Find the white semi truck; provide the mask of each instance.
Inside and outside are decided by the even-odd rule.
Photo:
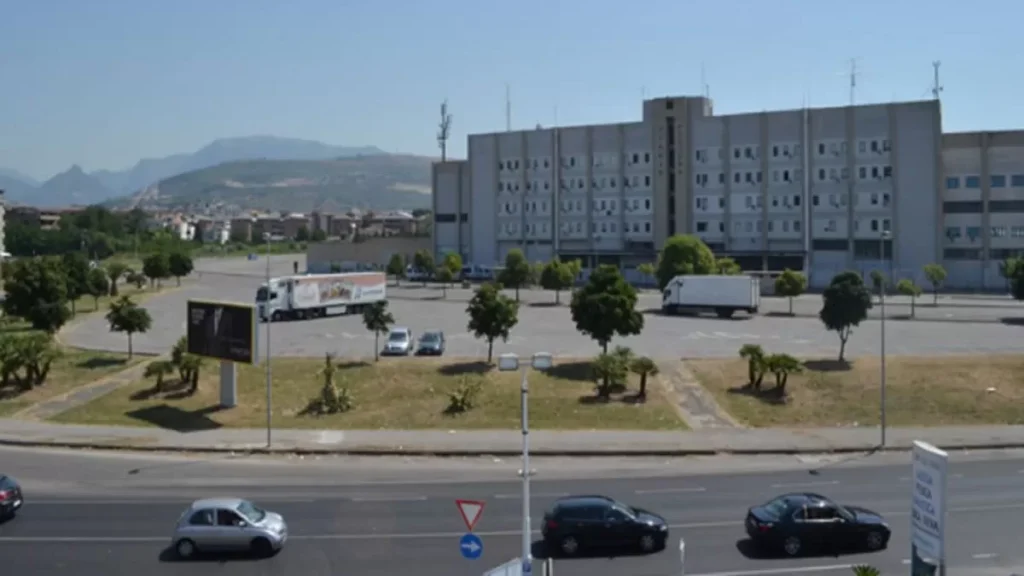
[[[262,284],[256,295],[257,313],[262,321],[314,318],[335,314],[361,313],[364,308],[373,303],[386,300],[386,275],[380,272],[355,272],[347,273],[300,275],[272,278],[269,283]]]
[[[736,311],[743,311],[753,315],[757,312],[760,304],[760,283],[758,279],[747,275],[686,275],[673,278],[665,288],[663,294],[662,311],[667,314],[712,312],[721,318],[731,318]]]

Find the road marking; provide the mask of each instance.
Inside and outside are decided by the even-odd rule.
[[[675,488],[663,489],[641,490],[635,490],[634,493],[639,495],[650,494],[648,495],[659,494],[684,493],[704,492],[707,490],[703,487],[693,487],[689,488]]]
[[[811,573],[815,572],[844,570],[848,571],[853,568],[854,564],[838,564],[834,565],[810,566],[797,567],[747,570],[739,571],[732,571],[696,574],[691,576],[763,576],[781,574]]]
[[[995,553],[981,553],[979,554],[972,554],[972,558],[977,560],[986,559],[990,559],[998,557],[999,555]]]
[[[569,496],[569,493],[563,493],[531,493],[531,499],[536,498],[560,498]],[[522,493],[507,493],[505,494],[495,494],[493,498],[500,499],[522,499]]]
[[[427,496],[371,496],[369,497],[354,497],[349,499],[353,502],[395,502],[418,501],[427,501]]]
[[[825,486],[832,485],[837,485],[841,483],[837,480],[831,481],[787,483],[780,483],[771,485],[771,488],[780,488],[803,487]]]

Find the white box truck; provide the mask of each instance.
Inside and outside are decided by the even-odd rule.
[[[322,317],[333,314],[361,313],[366,306],[376,302],[386,300],[386,275],[381,272],[356,272],[348,273],[301,275],[273,278],[258,289],[256,298],[257,312],[261,320],[300,319]]]
[[[760,304],[760,284],[757,278],[745,275],[688,275],[674,277],[663,291],[662,311],[667,314],[714,312],[719,318],[730,318],[738,310],[753,314],[757,312]]]

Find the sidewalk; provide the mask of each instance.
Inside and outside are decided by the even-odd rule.
[[[763,429],[713,429],[683,432],[599,431],[534,431],[530,436],[532,454],[542,456],[677,456],[723,454],[780,454],[860,452],[875,449],[879,440],[879,430],[875,428],[820,428],[799,430]],[[422,430],[409,431],[273,430],[273,452],[319,454],[470,456],[475,455],[515,456],[521,453],[521,433],[517,431],[457,431]],[[220,429],[185,433],[155,428],[60,425],[0,418],[0,444],[159,451],[238,452],[266,453],[266,431],[259,429]],[[917,428],[896,428],[888,430],[887,449],[908,450],[914,440],[923,440],[947,449],[999,449],[1024,447],[1024,426],[980,426],[975,427]]]

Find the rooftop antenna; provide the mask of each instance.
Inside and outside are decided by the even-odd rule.
[[[702,62],[701,67],[701,90],[705,98],[710,99],[710,91],[709,86],[706,80],[706,72],[704,64]]]
[[[855,105],[855,95],[857,83],[857,78],[859,74],[857,67],[857,62],[855,58],[851,58],[850,62],[849,81],[849,104],[851,107]]]
[[[506,83],[506,94],[505,98],[506,102],[505,110],[506,120],[506,131],[511,131],[511,103],[510,86]]]
[[[452,116],[448,112],[448,102],[445,98],[440,107],[440,114],[441,118],[439,124],[437,136],[437,141],[441,151],[442,157],[442,162],[446,162],[446,157],[447,141],[449,140],[452,121]]]
[[[647,97],[647,91],[645,86],[641,86],[641,94],[642,100],[646,101]]]
[[[941,61],[935,61],[932,63],[934,71],[933,87],[932,92],[933,96],[936,100],[940,99],[940,94],[943,90],[943,87],[940,82],[940,73]]]

